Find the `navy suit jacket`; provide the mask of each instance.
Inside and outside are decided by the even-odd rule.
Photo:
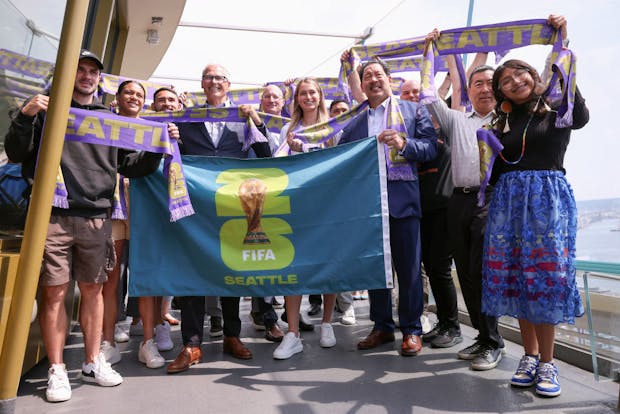
[[[419,186],[416,163],[435,159],[437,148],[437,140],[430,116],[426,108],[414,102],[399,100],[399,106],[404,119],[408,134],[406,145],[402,154],[410,163],[414,176],[414,181],[388,181],[387,185],[390,216],[397,218],[414,217],[421,217],[421,210]],[[368,111],[364,112],[354,119],[344,129],[339,144],[355,141],[368,137]]]
[[[244,128],[244,124],[240,123],[225,123],[223,132],[217,147],[216,147],[205,126],[204,122],[193,122],[189,123],[179,123],[178,126],[180,135],[179,146],[181,154],[190,155],[216,156],[238,158],[248,158],[248,151],[242,151],[243,144]],[[256,143],[251,146],[258,157],[271,157],[271,151],[268,143]],[[264,134],[266,131],[260,131]]]

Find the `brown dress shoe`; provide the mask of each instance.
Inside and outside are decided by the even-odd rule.
[[[357,344],[358,349],[363,350],[375,348],[385,343],[394,342],[395,338],[393,332],[382,331],[373,329],[369,335],[365,339],[361,341]]]
[[[225,336],[223,342],[223,352],[231,355],[239,359],[252,359],[252,354],[250,350],[244,345],[238,337],[233,337]]]
[[[401,348],[401,356],[414,356],[418,354],[422,348],[422,342],[420,337],[416,335],[405,334],[403,336],[403,340]]]
[[[284,334],[282,330],[280,328],[276,322],[266,333],[265,335],[265,339],[272,342],[280,342],[283,340]]]
[[[200,347],[195,347],[185,346],[175,360],[167,366],[167,372],[171,374],[181,372],[187,370],[190,366],[201,362],[202,354]]]

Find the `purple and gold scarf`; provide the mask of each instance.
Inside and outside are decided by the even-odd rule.
[[[167,124],[142,120],[138,118],[128,118],[109,113],[85,110],[77,108],[70,108],[65,140],[70,141],[112,146],[126,149],[165,154],[164,165],[164,176],[168,179],[169,193],[169,208],[172,222],[194,214],[184,178],[180,152],[176,140],[171,140],[168,135]],[[53,205],[57,208],[68,208],[67,193],[62,173],[59,167]],[[119,218],[123,216],[122,205],[115,204],[116,213]],[[118,201],[122,203],[122,191],[117,183]]]

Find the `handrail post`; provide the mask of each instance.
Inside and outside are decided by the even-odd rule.
[[[51,213],[52,198],[61,157],[70,106],[89,3],[83,0],[67,0],[51,94],[36,170],[30,208],[27,217],[16,278],[3,347],[0,353],[0,414],[13,413],[15,409],[16,398],[27,342],[33,305],[36,294],[47,230]]]
[[[593,323],[592,319],[590,299],[588,283],[588,276],[590,272],[586,271],[583,274],[584,285],[584,289],[586,302],[586,314],[588,322],[589,330],[590,346],[592,358],[593,373],[596,381],[599,382],[598,361],[596,353],[596,339],[595,339]]]

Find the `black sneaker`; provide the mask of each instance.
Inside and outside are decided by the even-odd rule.
[[[283,304],[279,302],[276,298],[277,297],[273,297],[271,303],[273,308],[276,309],[281,309],[283,306]]]
[[[475,343],[461,350],[457,354],[457,358],[465,360],[472,360],[486,348],[481,342],[476,341]]]
[[[460,329],[456,328],[442,328],[436,336],[431,342],[431,348],[448,348],[456,345],[462,342],[463,338],[461,334]]]
[[[223,335],[222,317],[211,316],[210,321],[210,326],[211,324],[209,335],[211,337],[219,337]]]
[[[502,359],[502,349],[498,348],[492,348],[488,346],[484,346],[483,351],[476,356],[472,361],[470,366],[472,370],[479,370],[477,371],[489,370],[495,368]]]
[[[308,313],[309,316],[313,316],[318,315],[321,311],[321,304],[320,304],[315,303],[311,304],[310,308],[307,313]]]
[[[423,342],[430,342],[434,340],[435,339],[442,329],[442,327],[441,323],[437,323],[428,333],[422,335],[422,338]]]

